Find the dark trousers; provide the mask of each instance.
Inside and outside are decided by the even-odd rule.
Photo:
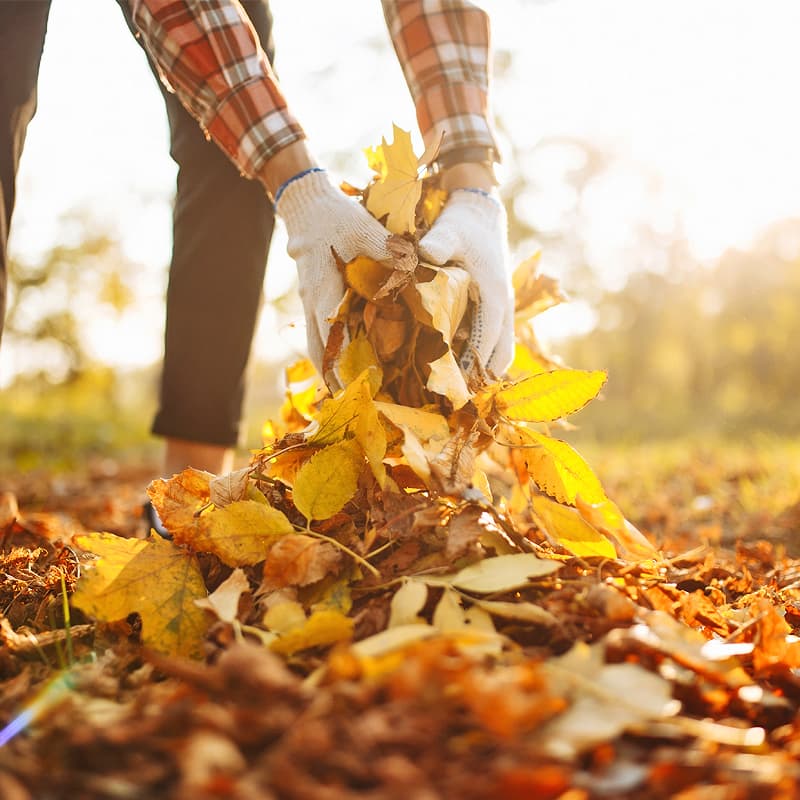
[[[234,445],[238,438],[246,368],[261,299],[266,260],[274,223],[273,210],[260,183],[245,179],[216,146],[205,138],[198,124],[159,82],[165,101],[171,136],[170,153],[179,167],[173,218],[173,247],[168,284],[165,344],[159,407],[152,429],[154,434],[210,444]],[[27,127],[36,109],[36,83],[51,0],[0,0],[0,259],[0,334],[5,306],[7,239],[14,203],[15,179]],[[244,0],[243,4],[271,61],[271,17],[265,0]]]

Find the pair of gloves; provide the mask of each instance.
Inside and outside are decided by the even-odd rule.
[[[347,263],[360,254],[380,261],[392,258],[386,246],[388,231],[359,204],[332,184],[325,171],[315,169],[287,183],[276,204],[276,210],[286,223],[288,234],[288,252],[297,264],[300,294],[306,316],[309,357],[320,370],[331,319],[344,296],[345,288],[332,256],[331,248]],[[479,290],[480,298],[461,365],[465,372],[472,372],[476,357],[482,367],[499,376],[511,362],[513,351],[513,295],[506,257],[506,216],[501,203],[493,197],[474,190],[454,190],[429,232],[419,241],[419,253],[431,264],[457,263],[469,273]]]

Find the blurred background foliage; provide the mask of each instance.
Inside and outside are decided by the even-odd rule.
[[[601,398],[573,419],[579,429],[567,435],[578,443],[649,442],[673,438],[721,437],[738,442],[800,431],[800,362],[793,347],[800,337],[797,301],[800,294],[800,218],[777,221],[747,248],[729,250],[713,261],[699,260],[657,173],[605,141],[568,136],[538,136],[520,128],[509,108],[498,107],[497,126],[504,152],[502,196],[508,212],[510,246],[519,261],[541,248],[543,272],[556,276],[572,301],[566,311],[556,308],[543,315],[541,336],[551,353],[573,367],[608,369],[609,380]],[[0,391],[0,470],[57,463],[67,468],[89,456],[128,453],[134,458],[154,457],[158,446],[147,434],[156,403],[159,365],[125,371],[100,357],[88,331],[109,330],[108,336],[128,336],[122,322],[144,303],[161,303],[143,289],[142,267],[126,255],[118,234],[96,208],[68,216],[54,246],[30,257],[11,259],[8,319],[2,346],[14,352],[11,378]],[[251,364],[243,447],[258,447],[261,424],[281,403],[284,360]],[[495,77],[499,95],[516,86],[519,52],[500,48],[496,53]],[[340,174],[352,174],[363,159],[357,147],[335,141],[323,155]],[[300,316],[295,292],[270,300],[272,317],[286,327]],[[360,44],[374,63],[393,62],[383,33]],[[322,75],[335,82],[338,62],[332,61],[307,78],[311,83]],[[369,123],[385,131],[389,118],[374,111]],[[625,203],[606,213],[622,197]],[[102,318],[106,328],[90,324]]]

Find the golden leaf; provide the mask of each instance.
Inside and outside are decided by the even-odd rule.
[[[310,617],[297,627],[293,627],[278,634],[277,638],[270,645],[270,649],[280,654],[288,656],[296,652],[314,647],[331,645],[352,638],[354,626],[354,621],[340,612],[332,609],[324,609],[313,612]]]
[[[450,345],[467,308],[471,278],[467,272],[459,267],[448,267],[446,268],[437,268],[433,280],[423,283],[418,283],[415,287],[421,299],[423,307],[431,317],[433,327],[441,333],[445,342]]]
[[[316,453],[296,474],[293,490],[293,500],[296,507],[309,521],[313,519],[322,520],[328,519],[343,508],[356,492],[364,463],[364,457],[360,447],[355,441],[347,440],[327,447]]]
[[[657,555],[657,550],[635,526],[626,519],[616,504],[608,498],[597,501],[590,501],[583,491],[576,496],[575,504],[579,512],[584,519],[604,534],[613,538],[629,558],[642,559],[652,558]]]
[[[356,381],[363,371],[369,370],[368,374],[373,397],[379,389],[382,379],[382,371],[380,367],[373,347],[365,335],[361,332],[349,342],[342,355],[337,366],[339,377],[344,387]]]
[[[212,553],[228,566],[242,566],[256,564],[265,559],[276,539],[294,532],[293,526],[282,512],[262,502],[251,500],[233,502],[222,508],[217,508],[204,513],[196,521],[193,529],[183,528],[180,533],[174,533],[174,542],[190,545],[195,551]]]
[[[393,125],[394,140],[390,146],[383,137],[380,147],[365,150],[369,166],[378,174],[376,182],[369,188],[366,207],[378,220],[386,216],[386,226],[393,234],[414,233],[416,207],[422,191],[422,183],[418,178],[418,163],[412,147],[410,133]]]
[[[463,407],[471,398],[471,394],[468,388],[462,372],[456,361],[452,351],[448,349],[441,357],[430,363],[430,374],[426,384],[426,388],[449,399],[455,410]]]
[[[428,187],[424,192],[423,207],[422,212],[424,221],[428,227],[431,227],[440,213],[448,196],[445,189]]]
[[[83,572],[71,600],[73,605],[96,619],[108,622],[120,620],[135,612],[142,618],[142,643],[155,650],[171,655],[200,657],[203,638],[207,628],[207,617],[194,602],[208,595],[195,555],[156,535],[144,540],[122,538],[106,533],[79,534],[74,540],[78,547],[100,557],[95,564]]]
[[[515,381],[551,370],[553,366],[547,359],[535,354],[526,345],[516,342],[514,350],[514,357],[512,363],[508,369],[507,373],[511,380]]]
[[[616,558],[616,551],[613,544],[595,528],[580,516],[576,509],[559,504],[545,495],[535,493],[531,498],[531,503],[537,523],[550,538],[574,555],[582,557],[597,556],[607,558]]]
[[[354,292],[367,301],[373,300],[391,274],[390,268],[366,256],[359,256],[345,266],[345,277],[348,285]]]
[[[213,478],[209,484],[209,501],[218,507],[224,507],[233,502],[243,500],[248,496],[249,478],[252,470],[249,466],[224,475]]]
[[[503,430],[501,442],[514,448],[515,456],[523,460],[528,475],[541,490],[559,502],[575,505],[578,494],[588,503],[593,504],[601,503],[607,500],[605,493],[599,480],[588,464],[568,443],[528,429],[507,427]]]
[[[361,373],[356,379],[333,397],[326,400],[315,417],[316,429],[307,438],[308,443],[314,445],[326,445],[336,443],[341,441],[354,432],[358,416],[362,409],[364,402],[363,385],[372,388],[371,373],[373,367]]]
[[[539,314],[546,310],[563,302],[567,299],[561,291],[557,281],[551,277],[538,274],[541,251],[524,261],[515,269],[512,278],[515,300],[515,313],[527,319]]]
[[[608,377],[604,371],[590,371],[567,369],[559,369],[538,374],[509,385],[501,383],[491,385],[475,395],[475,403],[483,417],[487,417],[494,410],[506,419],[533,422],[550,422],[567,416],[579,410],[598,395]]]
[[[375,408],[396,427],[412,431],[421,441],[438,441],[444,443],[449,436],[449,426],[447,420],[440,414],[397,404],[380,401],[375,401]]]
[[[151,482],[146,491],[164,525],[174,535],[180,535],[184,529],[194,530],[198,522],[195,514],[210,503],[210,482],[215,478],[213,474],[192,468],[188,468],[168,479],[158,479]]]

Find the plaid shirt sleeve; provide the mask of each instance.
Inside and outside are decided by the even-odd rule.
[[[286,146],[305,137],[303,129],[290,112],[256,34],[237,0],[128,0],[135,23],[165,83],[172,88],[186,108],[197,118],[206,134],[220,146],[247,177],[254,177],[266,161]]]
[[[443,133],[441,155],[465,148],[491,148],[495,160],[499,159],[489,108],[490,25],[488,14],[465,0],[382,0],[384,13],[391,37],[414,101],[420,130],[427,142],[434,141]]]

